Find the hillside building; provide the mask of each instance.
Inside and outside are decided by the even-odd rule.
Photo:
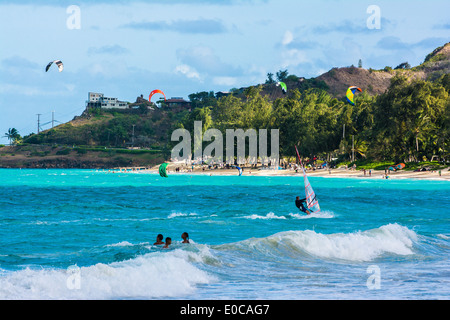
[[[220,92],[215,93],[216,99],[221,99],[219,98],[225,97],[231,94],[230,92],[218,91]]]
[[[191,108],[191,104],[190,102],[185,100],[181,97],[173,97],[165,101],[165,104],[170,108],[182,108],[189,109]]]
[[[123,101],[119,101],[118,98],[113,98],[105,97],[103,93],[99,93],[89,92],[88,95],[88,99],[86,102],[86,109],[97,108],[111,109],[112,108],[124,109],[128,109],[128,103]]]

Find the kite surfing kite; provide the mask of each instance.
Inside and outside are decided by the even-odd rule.
[[[396,165],[396,167],[394,167],[398,170],[401,170],[405,168],[407,166],[403,163],[399,163],[401,164]]]
[[[47,66],[46,67],[46,71],[47,73],[53,63],[55,63],[57,66],[59,70],[59,72],[62,72],[64,67],[62,62],[60,61],[62,60],[56,60],[49,62]]]
[[[163,95],[164,96],[164,100],[166,101],[166,97],[163,91],[156,89],[158,90],[154,90],[150,93],[149,98],[149,102],[151,102],[151,99],[153,95],[158,93]]]
[[[285,83],[283,82],[279,82],[278,81],[277,86],[281,86],[283,93],[286,94],[287,92],[287,87]]]
[[[359,87],[353,86],[352,86],[348,88],[346,95],[347,100],[351,105],[355,105],[354,100],[354,95],[357,91],[362,92],[362,91]]]
[[[238,166],[233,165],[232,168],[234,168],[238,170],[238,175],[241,176],[242,176],[243,173],[243,169]]]
[[[167,168],[168,164],[167,163],[163,163],[159,168],[159,173],[161,177],[169,178],[168,177],[167,172]]]
[[[393,171],[401,170],[405,168],[407,166],[403,163],[399,163],[401,164],[398,164],[394,166],[390,166],[388,169],[388,170]]]

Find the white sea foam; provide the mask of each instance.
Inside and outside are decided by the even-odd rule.
[[[76,274],[67,270],[44,269],[36,270],[28,269],[5,273],[0,278],[0,299],[146,299],[170,297],[187,297],[194,292],[197,285],[209,283],[215,280],[214,277],[194,266],[193,262],[207,260],[207,253],[202,252],[187,252],[179,249],[175,250],[152,253],[130,260],[108,264],[101,263],[91,266],[79,268],[75,266]],[[77,277],[77,281],[73,282],[73,277]]]
[[[296,219],[308,219],[312,218],[329,219],[334,218],[334,216],[333,212],[329,211],[321,211],[317,213],[314,213],[314,212],[309,215],[302,213],[303,214],[297,213],[290,213],[289,216]]]
[[[78,273],[73,274],[64,269],[27,269],[19,271],[8,271],[0,272],[0,299],[142,299],[187,298],[194,296],[199,285],[217,282],[215,269],[220,275],[224,269],[233,265],[234,272],[242,272],[239,267],[234,267],[249,252],[251,257],[264,260],[268,257],[290,257],[300,262],[307,257],[332,261],[368,262],[388,256],[403,256],[414,255],[414,245],[419,239],[415,232],[397,224],[389,224],[372,230],[347,233],[324,234],[309,230],[281,232],[265,238],[253,238],[234,243],[212,246],[198,244],[187,246],[175,243],[172,250],[161,249],[129,260],[107,264],[99,263],[91,266],[76,268]],[[71,277],[79,275],[79,289],[69,287]],[[132,244],[122,241],[111,246],[127,246]],[[246,265],[251,262],[244,260]]]
[[[282,232],[265,238],[245,240],[235,244],[223,245],[223,249],[232,250],[239,248],[239,250],[246,250],[272,256],[283,255],[294,257],[305,255],[331,260],[341,260],[359,262],[372,261],[387,254],[399,255],[402,256],[414,254],[413,249],[414,243],[418,238],[415,232],[397,224],[390,224],[376,229],[360,232],[348,233],[322,234],[311,230]]]
[[[283,216],[282,214],[281,216],[274,214],[276,213],[271,212],[265,215],[260,215],[254,214],[246,216],[242,217],[246,219],[257,220],[272,220],[270,219],[279,220],[284,220],[288,218],[288,217],[296,219],[303,219],[318,218],[327,219],[334,218],[334,214],[332,212],[328,211],[322,211],[318,213],[311,213],[310,215],[297,213],[291,213],[290,212],[288,216]]]
[[[197,213],[192,213],[186,214],[188,213],[174,212],[176,213],[172,213],[166,218],[171,219],[179,217],[195,216],[199,216],[198,215]]]
[[[250,215],[248,216],[244,216],[244,218],[249,219],[254,219],[252,220],[260,219],[264,220],[277,219],[286,219],[286,217],[282,216],[277,216],[275,213],[271,212],[263,216],[255,214]]]
[[[282,233],[272,236],[282,243],[311,255],[328,259],[339,259],[353,261],[371,261],[386,254],[402,255],[401,256],[414,254],[413,249],[414,242],[418,240],[415,232],[397,224],[389,224],[376,229],[362,232],[357,232],[346,234],[341,233],[331,234],[323,234],[308,230],[306,231],[295,231]]]
[[[112,244],[105,245],[108,247],[122,247],[133,246],[133,244],[127,241],[123,241],[118,243]]]

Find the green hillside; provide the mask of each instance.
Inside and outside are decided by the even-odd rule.
[[[284,73],[288,91],[285,95],[274,81],[246,88],[232,89],[230,94],[217,98],[213,92],[201,92],[190,95],[192,110],[164,106],[150,110],[147,104],[135,105],[136,109],[122,110],[91,109],[68,123],[22,138],[20,146],[0,149],[0,166],[17,166],[18,161],[11,154],[24,156],[20,163],[24,166],[32,160],[63,161],[65,167],[71,167],[70,161],[77,159],[77,166],[107,167],[115,165],[139,166],[152,165],[169,158],[173,143],[169,140],[174,129],[184,127],[192,132],[194,120],[203,121],[203,129],[216,128],[222,131],[235,128],[280,129],[280,146],[281,156],[294,156],[294,145],[298,145],[303,157],[320,156],[323,160],[337,158],[341,161],[350,161],[353,156],[360,161],[397,161],[410,162],[434,159],[449,160],[450,51],[450,42],[429,54],[421,65],[412,68],[405,62],[394,68],[388,66],[382,70],[365,69],[356,67],[334,68],[317,78],[307,79]],[[358,85],[364,92],[355,96],[355,107],[346,102],[344,96],[349,85]],[[141,149],[124,151],[132,147]],[[60,160],[69,155],[70,160]]]

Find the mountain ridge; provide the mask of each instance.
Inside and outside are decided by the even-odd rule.
[[[303,91],[306,82],[315,82],[310,85],[305,87],[319,88],[325,84],[327,88],[325,89],[328,93],[337,98],[341,98],[345,96],[347,88],[354,85],[358,87],[372,95],[376,95],[384,93],[390,87],[390,80],[397,74],[401,72],[412,78],[433,81],[437,79],[442,75],[450,72],[450,42],[449,42],[437,48],[427,55],[423,63],[415,67],[403,68],[398,68],[403,65],[407,65],[407,62],[400,63],[398,67],[394,68],[388,66],[383,69],[379,70],[360,68],[355,66],[334,68],[314,78],[309,79],[299,78],[292,80],[286,80],[286,84],[290,90],[297,89]],[[275,100],[284,96],[274,82],[273,84],[263,84],[263,94],[268,95],[271,100]]]

